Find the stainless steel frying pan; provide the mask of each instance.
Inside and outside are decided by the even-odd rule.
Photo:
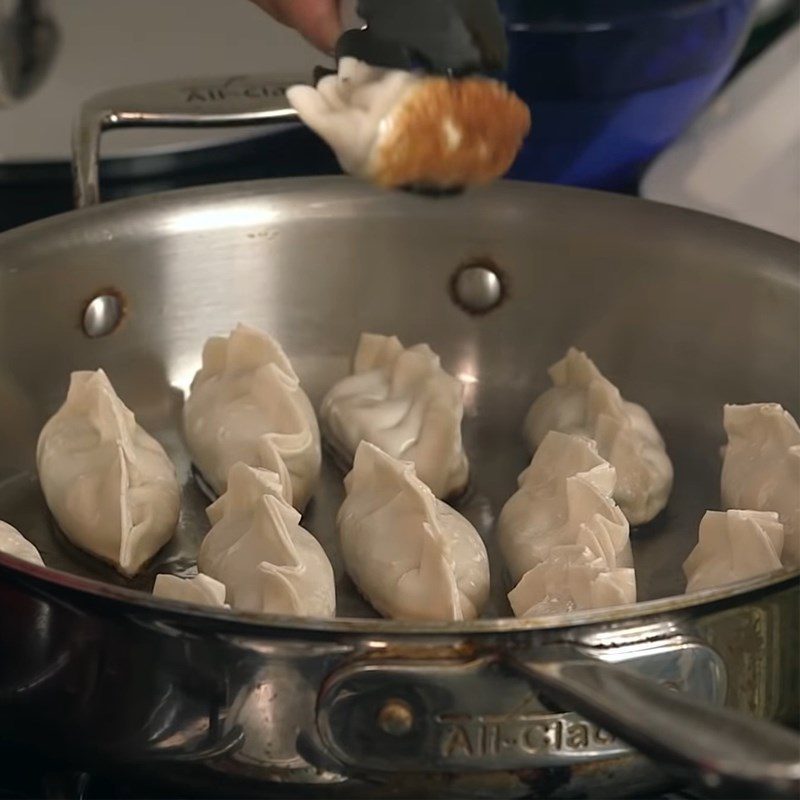
[[[799,413],[800,284],[795,243],[722,220],[627,198],[553,187],[507,183],[445,201],[381,193],[346,178],[251,183],[171,193],[84,209],[0,236],[0,517],[24,531],[41,550],[49,570],[0,556],[0,733],[90,766],[98,762],[221,794],[551,797],[634,794],[665,785],[680,768],[727,792],[792,793],[800,776],[797,736],[769,721],[796,726],[798,711],[798,574],[782,574],[686,597],[680,565],[693,546],[703,511],[718,507],[722,404],[771,400]],[[361,330],[396,333],[409,343],[427,340],[468,387],[465,441],[475,472],[461,509],[484,535],[494,564],[494,596],[487,618],[464,625],[407,624],[376,619],[345,577],[335,544],[333,520],[342,496],[341,475],[331,462],[306,520],[328,551],[337,575],[339,619],[328,621],[256,617],[156,601],[146,594],[159,570],[188,574],[208,523],[178,430],[180,406],[206,338],[241,321],[262,326],[282,340],[314,402],[346,369]],[[524,411],[547,383],[545,368],[574,343],[587,350],[627,396],[648,406],[665,435],[678,480],[667,512],[632,535],[641,602],[635,606],[538,619],[509,619],[505,579],[492,536],[493,522],[528,459],[519,434]],[[70,370],[103,367],[138,418],[169,450],[185,483],[180,531],[147,572],[130,582],[72,547],[55,528],[38,489],[33,451],[40,426],[63,400]],[[147,88],[104,98],[88,106],[78,127],[76,169],[81,205],[97,200],[97,152],[101,127],[122,123],[226,123],[290,117],[279,89],[255,77]]]

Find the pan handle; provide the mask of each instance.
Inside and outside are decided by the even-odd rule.
[[[298,116],[286,99],[286,88],[297,83],[307,83],[306,79],[276,80],[275,76],[253,75],[236,75],[223,78],[204,79],[200,78],[155,83],[117,89],[96,96],[84,104],[74,126],[72,143],[75,204],[80,208],[100,203],[99,170],[100,141],[103,132],[111,129],[139,127],[229,127],[297,121]]]
[[[724,699],[724,679],[717,655],[701,642],[679,640],[626,659],[631,668],[638,661],[637,671],[603,660],[593,651],[566,644],[542,646],[522,655],[503,650],[491,652],[473,661],[437,661],[368,659],[351,662],[327,677],[317,701],[317,726],[326,768],[346,774],[401,772],[482,772],[568,766],[581,761],[627,755],[630,745],[683,778],[695,777],[710,789],[733,795],[797,798],[800,787],[800,737],[795,732],[720,706]],[[666,688],[645,673],[656,677],[681,691]]]
[[[579,713],[663,765],[697,777],[708,787],[727,796],[740,796],[742,792],[754,792],[756,796],[797,798],[800,791],[800,736],[787,728],[748,716],[728,708],[716,707],[688,695],[670,690],[626,668],[584,655],[573,646],[555,649],[545,648],[542,657],[527,662],[505,653],[502,660],[516,673],[527,677],[537,689],[556,702]]]

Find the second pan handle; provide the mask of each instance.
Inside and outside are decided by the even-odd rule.
[[[284,80],[271,75],[237,75],[225,77],[188,79],[148,84],[112,90],[90,99],[82,108],[73,130],[73,169],[75,201],[78,208],[100,203],[99,168],[100,139],[104,131],[117,128],[146,127],[227,127],[277,123],[298,120],[297,114],[286,99],[286,90],[291,85],[308,82],[306,78]]]
[[[715,655],[705,645],[678,638],[636,658],[629,654],[626,667],[603,660],[596,652],[571,645],[543,645],[523,654],[499,648],[471,661],[427,661],[416,657],[370,658],[349,663],[328,676],[318,697],[317,726],[327,769],[348,774],[363,772],[479,772],[533,770],[625,755],[630,745],[683,778],[691,776],[728,796],[795,797],[800,786],[800,736],[789,730],[717,705],[723,700]],[[680,691],[665,687],[640,671],[666,681]],[[638,660],[637,672],[630,668]]]
[[[526,676],[547,696],[602,726],[646,755],[671,767],[693,774],[712,788],[732,797],[746,791],[759,796],[797,798],[800,793],[800,736],[788,729],[726,708],[716,707],[682,693],[672,691],[625,668],[583,655],[577,649],[566,647],[543,652],[535,661],[522,661],[506,654],[503,661],[516,672]]]

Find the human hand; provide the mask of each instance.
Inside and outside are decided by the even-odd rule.
[[[318,48],[327,53],[332,53],[342,30],[338,0],[252,0],[259,6],[265,10],[279,22],[295,29]]]

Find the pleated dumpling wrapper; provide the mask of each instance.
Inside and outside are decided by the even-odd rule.
[[[338,514],[340,548],[347,571],[362,594],[383,617],[409,620],[452,621],[475,619],[488,601],[490,579],[487,552],[480,535],[466,519],[435,496],[416,476],[413,464],[395,459],[370,443],[363,442],[357,450],[353,468],[345,480],[347,496]]]
[[[229,337],[211,337],[203,349],[202,367],[195,376],[183,412],[185,436],[194,464],[218,496],[225,492],[230,468],[238,462],[273,471],[279,475],[285,499],[302,513],[312,495],[321,469],[320,435],[315,413],[288,358],[276,340],[260,330],[239,324]]]
[[[105,372],[73,372],[65,403],[45,425],[38,440],[37,461],[40,483],[48,505],[61,530],[77,546],[114,566],[125,576],[132,577],[173,536],[180,513],[180,490],[174,466],[161,445],[137,424],[134,415],[118,397]]]
[[[725,509],[745,509],[777,512],[784,527],[783,564],[790,569],[800,568],[800,428],[794,418],[778,404],[765,403],[746,405],[727,405],[724,411],[724,423],[729,442],[725,449],[721,481],[722,504]]]
[[[629,523],[613,499],[616,474],[614,468],[599,455],[596,444],[587,438],[550,431],[536,452],[529,467],[520,475],[518,491],[508,500],[501,512],[497,529],[497,537],[512,580],[517,583],[526,572],[545,560],[554,547],[577,544],[581,535],[594,542],[592,549],[601,555],[610,568],[633,566]]]
[[[365,333],[360,338],[354,359],[352,374],[335,385],[323,400],[320,417],[326,439],[345,462],[350,464],[361,441],[371,442],[392,457],[414,463],[417,477],[439,498],[449,497],[463,490],[468,482],[469,466],[462,442],[461,426],[464,410],[462,384],[442,369],[439,358],[425,343],[406,349],[398,338]]]
[[[336,155],[344,171],[388,188],[411,187],[450,189],[488,183],[508,172],[531,126],[530,111],[522,100],[497,81],[475,76],[458,80],[372,67],[349,56],[339,60],[338,74],[325,77],[315,87],[296,86],[289,89],[287,97],[304,122],[328,143]]]
[[[505,505],[499,519],[497,534],[503,556],[515,587],[508,596],[516,616],[535,616],[631,603],[636,601],[636,584],[627,520],[612,498],[616,477],[614,468],[598,454],[596,443],[584,437],[550,432],[537,450],[529,467],[519,478],[519,489]]]
[[[508,596],[515,616],[523,618],[537,617],[636,603],[636,587],[635,572],[633,568],[612,568],[582,540],[576,544],[556,547],[551,551],[546,560],[527,572]]]
[[[0,521],[0,552],[7,554],[33,564],[44,566],[44,563],[37,548],[30,542],[14,527],[4,522]]]
[[[168,574],[159,574],[154,581],[153,595],[156,597],[204,606],[226,608],[226,588],[222,583],[206,575],[200,574],[188,578],[184,578]]]
[[[571,348],[563,360],[554,365],[549,371],[554,386],[545,392],[533,403],[525,422],[525,436],[533,451],[540,445],[550,430],[585,436],[597,442],[598,453],[616,469],[616,486],[614,498],[632,526],[649,522],[666,507],[673,483],[673,467],[660,434],[648,412],[641,406],[624,400],[615,386],[605,378],[584,352]]]
[[[198,570],[224,584],[228,603],[235,609],[259,613],[322,618],[335,616],[335,591],[333,570],[324,550],[315,537],[300,525],[300,514],[282,497],[282,485],[276,473],[237,463],[230,469],[227,492],[206,510],[213,527],[201,544],[198,560]]]
[[[709,511],[705,514],[700,525],[698,543],[684,563],[683,569],[687,579],[686,593],[722,586],[777,571],[782,569],[781,554],[784,544],[784,531],[777,513],[753,511],[730,510],[726,512]]]

